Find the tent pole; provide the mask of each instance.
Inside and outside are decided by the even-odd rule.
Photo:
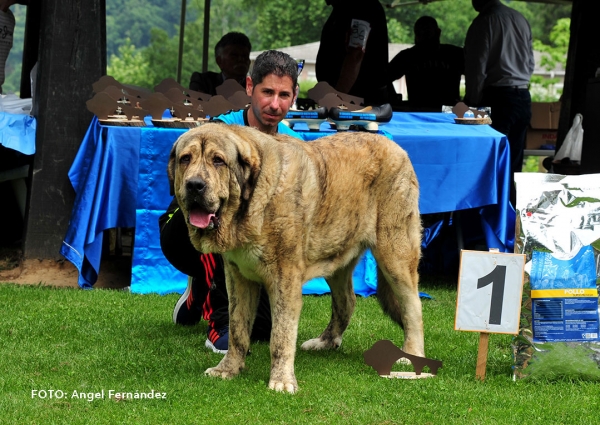
[[[185,17],[186,15],[186,0],[182,0],[181,5],[180,31],[179,36],[179,50],[178,54],[177,75],[177,82],[181,84],[182,61],[184,42]]]
[[[210,0],[205,0],[204,11],[204,23],[203,46],[202,69],[202,72],[207,72],[208,68],[209,34],[210,12]]]

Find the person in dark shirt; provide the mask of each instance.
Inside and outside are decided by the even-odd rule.
[[[378,105],[387,102],[387,82],[384,76],[388,62],[388,36],[385,12],[378,0],[326,0],[327,4],[334,7],[322,30],[319,50],[316,59],[316,77],[319,82],[324,81],[340,92],[363,98],[366,105]],[[351,27],[353,19],[364,21],[370,25],[370,30],[365,48],[357,47],[348,47]]]
[[[238,32],[231,32],[224,35],[215,46],[215,59],[221,71],[219,73],[210,71],[203,73],[193,72],[188,89],[212,95],[216,95],[216,87],[220,86],[226,79],[235,79],[244,89],[246,86],[246,78],[250,64],[251,43],[246,35]]]
[[[455,105],[460,99],[460,86],[461,76],[464,72],[464,55],[462,47],[440,43],[441,30],[433,17],[423,16],[416,21],[414,26],[415,46],[401,51],[393,58],[388,67],[388,74],[391,83],[405,75],[408,94],[408,102],[410,106],[419,107],[424,107],[439,111],[442,105]]]
[[[469,27],[465,40],[465,60],[466,64],[465,79],[466,86],[465,95],[465,103],[470,106],[487,106],[491,108],[492,128],[506,135],[510,146],[511,166],[510,199],[514,207],[516,200],[516,191],[514,183],[514,173],[522,170],[527,129],[531,119],[531,97],[529,85],[535,66],[532,34],[529,22],[521,13],[505,5],[499,0],[472,0],[472,6],[479,13]]]

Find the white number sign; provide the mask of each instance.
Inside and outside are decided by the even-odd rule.
[[[462,250],[461,256],[455,325],[455,330],[514,334],[518,333],[520,314],[525,259],[525,255],[493,252]]]

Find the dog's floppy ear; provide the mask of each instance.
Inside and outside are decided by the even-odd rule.
[[[240,187],[242,200],[247,201],[250,199],[260,173],[260,165],[261,161],[258,153],[251,141],[245,140],[246,143],[238,144],[238,159],[237,157],[238,167],[235,173]]]
[[[174,187],[175,177],[176,150],[177,144],[177,140],[173,145],[170,152],[168,164],[167,168],[167,172],[169,180],[169,187],[170,195],[173,196],[175,195]]]

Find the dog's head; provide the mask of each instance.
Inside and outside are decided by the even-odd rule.
[[[175,196],[187,222],[194,245],[200,250],[210,249],[217,253],[215,245],[202,247],[201,239],[210,239],[212,243],[223,244],[218,242],[219,236],[215,235],[221,233],[221,240],[226,232],[220,232],[221,228],[230,226],[236,217],[243,216],[243,210],[247,209],[260,169],[260,156],[256,144],[254,130],[238,126],[232,126],[220,123],[208,123],[182,134],[172,147],[167,170],[171,187],[171,193]]]

